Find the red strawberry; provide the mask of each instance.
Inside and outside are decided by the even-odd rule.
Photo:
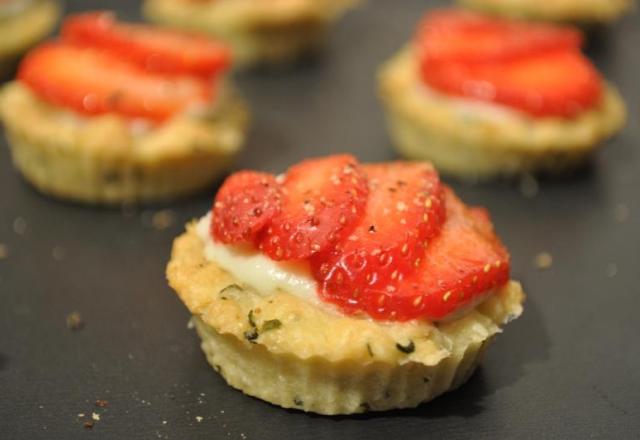
[[[139,24],[118,23],[111,12],[93,12],[73,15],[64,21],[61,32],[64,39],[73,43],[113,51],[117,56],[130,61],[149,71],[175,75],[192,75],[209,77],[227,68],[230,63],[230,51],[222,44],[198,35]]]
[[[280,210],[281,196],[280,188],[274,176],[270,174],[250,171],[241,171],[227,178],[218,192],[213,207],[213,215],[211,221],[211,233],[214,238],[224,243],[253,243],[257,235]]]
[[[404,277],[412,273],[418,265],[428,240],[437,235],[444,220],[444,208],[442,198],[442,189],[436,172],[430,164],[398,162],[384,165],[368,165],[364,167],[369,181],[369,198],[365,214],[351,234],[340,242],[329,252],[321,254],[312,260],[312,270],[316,279],[321,283],[321,293],[325,298],[346,308],[358,307],[380,290],[393,293]]]
[[[600,102],[602,91],[602,81],[600,75],[589,61],[581,53],[569,51],[561,51],[524,57],[498,63],[439,63],[435,64],[423,63],[422,68],[422,76],[427,83],[436,89],[446,93],[510,106],[536,116],[572,117]]]
[[[377,298],[368,298],[368,302],[360,305],[370,316],[380,319],[406,320],[420,318],[439,320],[449,317],[482,299],[494,288],[508,282],[510,268],[509,255],[494,233],[486,211],[475,208],[467,208],[450,190],[446,190],[447,219],[440,235],[431,241],[416,272],[397,287],[397,292],[391,293],[380,291]]]
[[[304,161],[289,169],[282,185],[283,194],[282,209],[263,232],[259,245],[261,250],[274,260],[303,259],[324,250],[352,228],[363,213],[367,199],[367,188],[366,179],[356,159],[349,155],[339,155]]]
[[[420,25],[417,36],[417,42],[422,60],[429,63],[440,62],[492,62],[511,59],[518,56],[529,55],[550,51],[569,50],[578,50],[582,43],[582,34],[574,27],[498,19],[471,12],[452,9],[446,9],[430,13]]]
[[[115,112],[127,117],[146,118],[160,122],[193,105],[205,103],[212,99],[212,89],[208,82],[189,77],[171,78],[159,75],[153,75],[103,52],[87,48],[82,48],[59,42],[43,44],[30,52],[21,63],[17,77],[43,99],[55,105],[67,107],[84,114],[93,115]]]

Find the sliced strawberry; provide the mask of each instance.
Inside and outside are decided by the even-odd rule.
[[[149,71],[175,75],[192,75],[209,77],[224,70],[229,66],[231,58],[230,52],[225,45],[199,35],[138,24],[118,23],[114,14],[107,12],[92,12],[73,15],[64,21],[61,32],[64,39],[78,45],[86,45],[111,51],[121,58],[126,59]]]
[[[356,159],[349,155],[339,155],[304,161],[289,169],[283,183],[283,199],[281,212],[275,216],[269,226],[264,230],[259,246],[262,251],[275,260],[303,259],[322,251],[342,237],[344,233],[349,231],[364,212],[367,198],[367,186],[366,179]]]
[[[434,64],[424,63],[421,68],[423,79],[431,86],[446,93],[510,106],[536,116],[553,116],[570,118],[595,105],[601,99],[602,89],[601,77],[592,64],[579,52],[562,51],[518,58],[513,60],[497,63],[442,63]]]
[[[366,303],[359,305],[371,316],[378,319],[408,320],[418,318],[424,318],[432,320],[442,320],[476,303],[490,293],[493,288],[500,286],[508,281],[510,268],[509,255],[495,234],[485,209],[467,208],[450,190],[446,190],[447,219],[440,235],[433,239],[427,248],[420,265],[413,275],[404,280],[393,293],[379,291],[377,297],[368,298]]]
[[[581,32],[574,27],[500,19],[462,10],[446,9],[432,12],[422,21],[417,34],[417,42],[422,60],[426,62],[491,62],[508,60],[518,56],[539,54],[547,51],[576,50],[581,46],[583,38]]]
[[[281,196],[280,187],[274,176],[270,174],[250,171],[242,171],[232,175],[226,179],[216,196],[213,208],[213,214],[211,220],[211,233],[214,238],[224,243],[253,243],[258,234],[273,217],[280,212]]]
[[[25,57],[19,69],[17,77],[43,99],[56,105],[66,107],[87,115],[94,115],[115,112],[127,117],[146,118],[157,121],[162,121],[193,105],[204,103],[212,99],[212,89],[208,82],[188,77],[171,78],[159,75],[149,74],[108,54],[92,49],[82,48],[58,42],[44,44],[33,50]]]
[[[397,285],[419,265],[427,241],[438,234],[445,215],[442,197],[442,188],[436,172],[430,164],[398,162],[382,165],[368,165],[364,167],[369,181],[369,198],[365,215],[347,238],[339,242],[331,251],[319,255],[311,261],[312,272],[321,285],[321,293],[325,298],[346,308],[359,307],[362,301],[366,301],[380,290],[393,293]]]

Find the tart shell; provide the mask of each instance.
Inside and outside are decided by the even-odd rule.
[[[327,415],[344,414],[412,407],[458,387],[469,378],[481,360],[487,346],[503,324],[520,315],[524,296],[519,283],[511,281],[467,315],[450,322],[438,324],[422,321],[380,323],[369,319],[350,317],[308,303],[285,291],[264,292],[243,284],[204,256],[204,245],[193,223],[187,226],[187,231],[175,240],[167,272],[169,283],[193,315],[196,329],[202,340],[202,348],[209,362],[229,384],[247,394],[286,408],[293,408]],[[411,344],[413,351],[398,349]]]
[[[356,4],[358,0],[294,0],[270,2],[258,2],[245,0],[228,2],[200,3],[175,0],[146,0],[143,6],[143,13],[149,20],[163,25],[207,33],[225,42],[232,48],[234,55],[234,65],[241,67],[257,64],[291,63],[307,52],[320,46],[324,38],[328,26],[347,10]]]
[[[217,113],[208,117],[178,116],[158,127],[150,128],[142,134],[135,134],[127,121],[116,115],[81,118],[46,103],[33,94],[29,89],[16,81],[4,87],[0,95],[0,117],[4,123],[14,163],[24,177],[40,191],[63,199],[98,204],[115,204],[125,202],[150,202],[183,196],[207,186],[226,168],[243,144],[249,114],[239,98],[230,97],[219,104]]]
[[[480,103],[446,96],[433,91],[422,83],[413,48],[406,48],[381,67],[378,75],[379,95],[386,110],[388,124],[393,144],[400,154],[411,159],[432,161],[440,172],[465,179],[483,179],[541,171],[559,173],[581,165],[602,142],[621,129],[626,120],[626,109],[620,96],[613,86],[606,84],[601,103],[596,108],[584,112],[574,119],[548,118],[533,118],[514,110],[491,104]]]

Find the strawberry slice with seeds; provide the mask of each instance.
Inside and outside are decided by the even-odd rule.
[[[280,210],[281,198],[280,186],[272,174],[249,171],[242,171],[232,175],[226,179],[215,198],[211,223],[211,233],[213,238],[225,243],[254,243],[258,234]]]
[[[18,71],[17,78],[45,100],[55,105],[69,108],[83,114],[96,115],[113,112],[132,118],[145,118],[160,122],[192,106],[210,102],[213,96],[212,88],[208,82],[190,77],[180,77],[176,78],[148,73],[107,53],[93,49],[79,47],[59,42],[45,43],[33,50],[25,57]]]
[[[481,63],[471,64],[459,63],[423,64],[421,70],[424,81],[436,89],[449,94],[510,106],[535,116],[560,117],[570,118],[597,104],[602,97],[602,79],[594,67],[581,53],[560,51],[524,57],[498,63]]]
[[[570,50],[578,50],[583,43],[582,33],[574,27],[549,24],[527,22],[494,18],[472,12],[452,9],[433,11],[424,19],[419,27],[416,40],[423,62],[433,63],[444,62],[491,62],[508,60],[520,56],[537,54],[549,51]]]
[[[495,234],[487,213],[484,209],[466,207],[448,188],[446,193],[447,219],[439,236],[433,239],[427,248],[420,265],[412,276],[405,279],[394,293],[379,291],[376,297],[367,297],[367,302],[359,304],[370,316],[379,319],[407,320],[421,318],[440,320],[453,316],[476,304],[490,294],[494,288],[504,285],[509,279],[510,264],[509,255]]]
[[[445,216],[442,198],[442,189],[437,173],[429,163],[416,163],[398,162],[381,165],[366,165],[364,169],[369,180],[369,198],[364,216],[348,237],[337,244],[331,251],[317,256],[311,262],[312,272],[321,285],[321,293],[325,298],[346,308],[359,307],[361,302],[379,290],[394,292],[398,284],[418,266],[428,240],[437,235]]]
[[[289,169],[282,184],[283,199],[281,212],[274,217],[261,236],[259,246],[262,251],[274,260],[304,259],[324,250],[341,238],[343,234],[349,231],[363,214],[367,200],[367,185],[366,178],[356,159],[349,155],[338,155],[304,161]]]
[[[149,71],[173,75],[192,75],[210,77],[228,68],[231,60],[230,52],[225,45],[200,35],[154,27],[146,25],[117,22],[113,13],[107,12],[93,12],[73,15],[66,19],[62,27],[61,33],[64,39],[78,45],[85,45],[111,51],[119,57],[130,61]]]

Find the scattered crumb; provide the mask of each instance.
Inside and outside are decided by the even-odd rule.
[[[98,413],[92,412],[92,415],[91,416],[94,421],[100,421],[100,415]]]
[[[244,433],[240,433],[241,440],[242,439],[247,439],[247,437]]]
[[[522,195],[526,198],[534,198],[538,194],[539,188],[538,182],[534,176],[530,174],[524,174],[520,180],[519,185],[519,189]]]
[[[27,224],[25,219],[21,217],[17,217],[14,219],[13,226],[14,232],[18,235],[23,235],[25,232],[27,228]]]
[[[108,406],[108,401],[103,399],[99,399],[95,401],[95,406],[99,407],[104,408]]]
[[[79,418],[83,418],[85,417],[85,413],[80,413],[76,416]]]
[[[196,326],[195,325],[193,318],[190,318],[187,323],[187,329],[192,329]]]
[[[170,227],[174,224],[175,218],[173,211],[169,210],[162,210],[153,214],[151,221],[152,226],[157,230],[162,230],[166,229]]]
[[[166,425],[167,423],[166,419],[165,421],[164,419],[162,422],[163,425]]]
[[[66,251],[63,247],[59,246],[55,246],[52,250],[52,256],[54,260],[59,261],[63,260],[64,259],[66,255]]]
[[[630,211],[629,206],[623,203],[620,203],[615,207],[614,212],[614,216],[616,220],[620,223],[624,223],[628,221],[630,216]]]
[[[0,260],[3,259],[7,258],[9,254],[9,251],[8,246],[2,243],[0,243]]]
[[[67,316],[66,321],[67,326],[70,330],[77,331],[75,330],[80,330],[84,327],[84,323],[81,316],[79,312],[75,311],[74,311]]]
[[[553,263],[553,259],[552,255],[547,252],[541,252],[535,256],[534,260],[534,264],[538,269],[543,270],[549,269],[552,265]]]
[[[198,423],[202,422],[203,418],[202,416],[196,416],[195,418]]]
[[[612,278],[616,276],[618,272],[618,269],[617,264],[613,263],[609,263],[606,268],[606,276],[610,278]]]
[[[93,428],[94,424],[94,422],[92,421],[85,421],[83,424],[84,428],[91,429]]]

